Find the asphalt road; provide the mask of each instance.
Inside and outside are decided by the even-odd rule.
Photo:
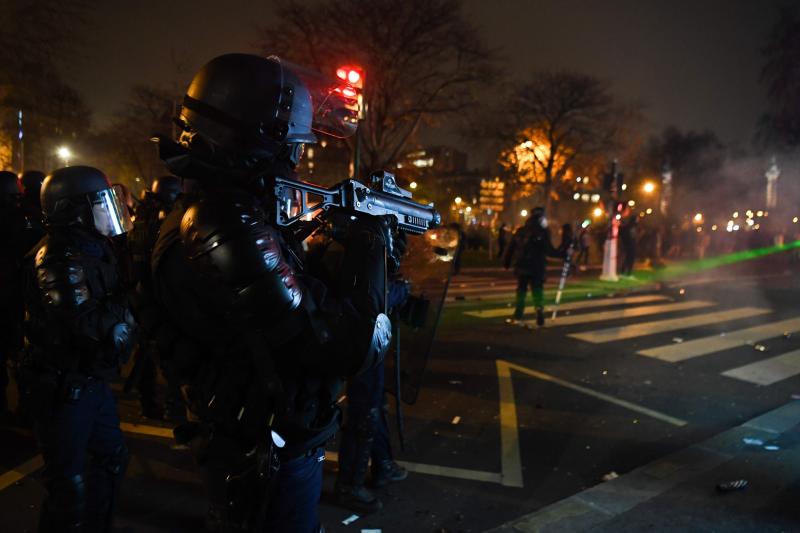
[[[800,291],[787,256],[776,256],[656,282],[650,279],[609,284],[596,282],[596,270],[571,278],[558,317],[541,328],[506,324],[514,281],[501,269],[468,270],[454,280],[423,389],[415,405],[405,407],[407,448],[395,454],[411,471],[409,479],[380,491],[385,505],[382,512],[342,525],[352,513],[329,504],[324,494],[321,510],[327,531],[484,531],[531,512],[663,456],[710,437],[787,402],[800,388],[800,311],[796,304]],[[124,421],[147,426],[126,426],[133,457],[119,510],[119,531],[196,531],[202,528],[204,509],[203,490],[188,451],[174,449],[164,430],[138,418],[132,398],[120,399]],[[34,531],[42,490],[38,477],[36,452],[26,432],[6,426],[0,430],[0,504],[6,532]],[[326,493],[332,489],[336,466],[333,452],[326,463]],[[554,267],[547,293],[550,298],[557,275]]]

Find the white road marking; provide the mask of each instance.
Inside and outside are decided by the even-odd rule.
[[[722,372],[722,375],[758,385],[766,386],[787,379],[796,375],[800,374],[800,350],[795,350],[783,354]]]
[[[616,298],[603,298],[592,300],[585,300],[563,303],[558,306],[558,312],[566,311],[616,305],[625,305],[647,303],[669,300],[671,298],[661,295],[639,295],[635,296]],[[512,316],[514,311],[513,308],[505,307],[485,310],[463,312],[466,315],[481,318],[495,318],[508,316]],[[531,313],[535,311],[534,307],[530,306],[525,308],[525,313]],[[547,314],[552,312],[552,307],[548,306],[545,310]]]
[[[604,322],[612,320],[630,318],[703,308],[713,306],[714,302],[699,300],[694,300],[690,301],[678,302],[664,304],[603,311],[592,313],[579,314],[567,316],[562,316],[546,324],[551,327],[556,327],[583,324],[597,322]]]
[[[404,461],[396,461],[409,471],[423,474],[485,482],[501,483],[501,474],[495,472],[491,472],[427,464]],[[338,462],[338,453],[334,451],[325,451],[325,459],[334,462]]]
[[[786,332],[800,331],[800,317],[789,319],[728,332],[724,336],[714,335],[692,340],[679,344],[670,344],[642,350],[637,353],[669,362],[677,362],[719,351],[725,350],[779,336]]]
[[[752,317],[768,313],[769,309],[746,307],[742,307],[717,312],[700,314],[683,317],[609,328],[587,332],[570,334],[569,337],[593,343],[601,343],[633,338],[718,323]]]

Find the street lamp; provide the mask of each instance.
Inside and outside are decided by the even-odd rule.
[[[694,222],[699,224],[703,222],[703,217],[702,213],[696,213],[694,216]]]
[[[416,181],[412,181],[409,186],[412,190],[417,188],[418,186],[417,182]]]
[[[597,218],[601,217],[603,215],[603,211],[602,208],[598,207],[596,207],[593,211],[593,216]]]
[[[654,192],[655,188],[655,184],[652,182],[650,182],[649,181],[644,183],[643,187],[643,191],[648,194]]]
[[[458,197],[455,197],[454,201],[456,205],[460,205],[462,202],[462,198],[460,196],[456,196]]]
[[[62,146],[57,149],[57,154],[59,158],[63,161],[65,167],[69,167],[69,161],[72,156],[72,154],[69,148],[65,146]]]
[[[520,212],[520,214],[523,218],[528,216],[528,211],[526,209],[522,209]]]

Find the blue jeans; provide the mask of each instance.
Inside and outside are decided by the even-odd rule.
[[[127,464],[128,452],[120,427],[116,403],[108,383],[97,379],[87,379],[77,400],[66,401],[60,388],[43,386],[37,389],[38,394],[33,399],[40,406],[34,419],[34,428],[45,463],[44,478],[48,491],[42,509],[40,531],[60,531],[68,523],[84,523],[89,531],[105,531],[110,527],[111,515],[119,481]]]
[[[265,531],[277,533],[317,533],[321,527],[318,512],[318,507],[322,486],[322,478],[324,455],[324,450],[319,448],[303,456],[288,460],[282,459],[272,493],[272,498]]]
[[[347,387],[347,417],[345,427],[343,428],[339,453],[339,469],[346,474],[352,472],[355,467],[357,445],[356,438],[356,429],[359,421],[368,417],[371,409],[378,409],[380,413],[374,431],[374,439],[370,454],[373,464],[392,459],[390,437],[386,418],[383,414],[384,394],[384,364],[382,362],[374,368],[366,371],[350,380]]]

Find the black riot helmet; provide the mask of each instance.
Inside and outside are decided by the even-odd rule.
[[[151,188],[151,194],[156,197],[159,202],[168,205],[174,204],[179,194],[183,193],[183,186],[180,178],[171,175],[167,175],[155,179],[152,183]]]
[[[40,206],[40,194],[42,184],[45,178],[45,174],[43,172],[36,170],[31,170],[23,173],[21,179],[23,190],[23,194],[26,200],[27,201],[37,206]]]
[[[526,226],[536,228],[546,229],[549,224],[547,219],[545,215],[545,209],[542,207],[534,207],[531,212],[530,217],[526,223]]]
[[[356,113],[348,109],[347,91],[335,80],[326,78],[273,56],[268,57],[246,54],[227,54],[218,57],[203,66],[193,79],[185,95],[179,121],[185,132],[181,139],[191,147],[193,137],[198,136],[216,153],[247,156],[261,159],[277,157],[288,145],[317,142],[314,131],[339,137],[346,137],[355,132],[357,121]]]
[[[0,171],[0,206],[9,206],[17,203],[21,194],[20,184],[16,174],[10,171]]]
[[[44,179],[41,191],[41,204],[45,224],[49,226],[69,226],[80,225],[94,230],[103,235],[110,237],[122,234],[130,230],[132,226],[128,211],[117,196],[108,179],[99,169],[86,166],[74,166],[58,169]]]

